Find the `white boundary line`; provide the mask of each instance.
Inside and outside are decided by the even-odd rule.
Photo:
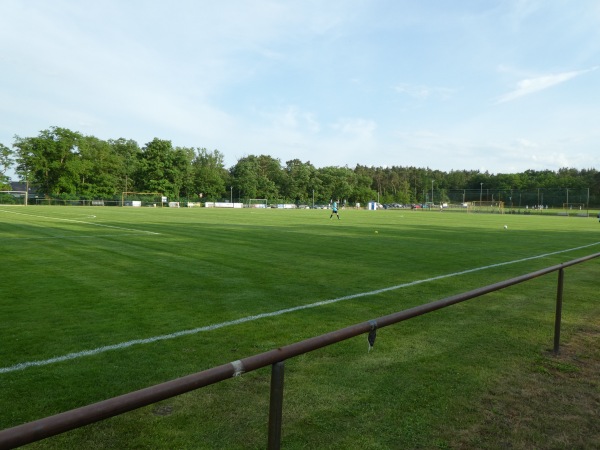
[[[122,349],[137,345],[147,344],[218,329],[270,317],[277,316],[306,309],[313,308],[352,299],[380,294],[386,292],[429,282],[489,269],[528,261],[591,247],[600,244],[600,241],[591,244],[510,261],[469,269],[454,273],[446,274],[371,291],[353,294],[346,296],[280,310],[241,318],[234,320],[176,332],[143,339],[138,339],[120,343],[72,353],[44,360],[24,362],[8,367],[0,368],[0,374],[20,371],[30,367],[42,366],[99,354],[109,351]]]
[[[143,235],[152,234],[156,235],[161,233],[141,231],[136,232],[132,232],[107,234],[83,235],[55,235],[39,237],[11,237],[2,239],[3,242],[12,241],[20,241],[43,240],[47,241],[50,240],[68,239],[70,240],[81,239],[89,239],[109,237],[134,236],[139,236]]]
[[[64,221],[84,224],[115,229],[123,230],[138,233],[150,234],[155,235],[159,235],[160,233],[130,228],[121,227],[117,226],[91,222],[73,219],[62,218],[45,216],[18,212],[5,210],[0,210],[2,212],[18,215],[54,220],[59,221]]]

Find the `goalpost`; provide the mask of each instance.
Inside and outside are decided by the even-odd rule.
[[[568,211],[583,211],[587,209],[586,204],[584,203],[563,203],[563,210]]]
[[[137,207],[146,206],[156,207],[157,206],[162,207],[164,202],[166,201],[162,193],[158,192],[133,192],[122,192],[121,201],[121,206],[133,206]]]
[[[267,199],[249,199],[247,203],[247,207],[250,208],[267,208]]]
[[[558,215],[564,215],[568,216],[572,213],[577,216],[584,217],[589,217],[589,213],[587,205],[584,203],[563,203],[563,213]]]
[[[467,212],[470,213],[474,212],[497,213],[504,214],[504,201],[472,201],[467,204]]]
[[[17,205],[28,206],[28,191],[16,191],[6,190],[4,191],[0,191],[0,204],[7,205]]]

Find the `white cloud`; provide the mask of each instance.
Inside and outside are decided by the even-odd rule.
[[[519,98],[528,95],[541,91],[570,80],[581,75],[597,69],[597,67],[592,67],[594,68],[577,71],[572,71],[525,79],[518,82],[515,89],[499,98],[497,103],[502,103],[511,101]]]
[[[340,119],[331,126],[333,130],[345,135],[350,135],[360,139],[371,139],[377,126],[375,122],[371,120],[358,118],[343,118],[345,119]]]
[[[296,157],[318,165],[406,165],[461,169],[488,167],[494,172],[569,166],[588,167],[599,166],[597,147],[599,136],[594,120],[599,115],[598,76],[580,76],[595,69],[600,43],[597,24],[599,8],[595,0],[582,0],[575,5],[539,0],[511,0],[498,6],[497,2],[444,2],[434,8],[424,2],[375,2],[364,0],[346,0],[283,2],[276,0],[231,0],[227,2],[208,2],[142,0],[89,2],[29,0],[0,0],[0,142],[10,146],[13,135],[30,136],[55,124],[104,139],[122,137],[135,139],[142,145],[156,137],[172,140],[173,145],[216,148],[224,153],[229,166],[244,154],[269,154],[284,161]],[[565,94],[554,105],[513,101],[558,85]],[[572,67],[589,69],[533,74],[524,67]]]

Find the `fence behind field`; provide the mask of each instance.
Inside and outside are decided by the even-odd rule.
[[[0,431],[0,449],[12,448],[37,441],[102,420],[219,382],[241,374],[269,366],[272,366],[268,436],[268,449],[280,449],[281,437],[284,381],[284,364],[286,360],[363,334],[368,334],[369,342],[374,343],[377,329],[398,323],[419,316],[554,272],[558,272],[553,349],[555,353],[559,352],[564,280],[564,269],[600,257],[600,252],[466,292],[361,323],[222,365],[190,375],[69,411]]]

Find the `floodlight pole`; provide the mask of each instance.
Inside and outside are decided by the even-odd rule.
[[[432,186],[431,191],[431,202],[433,208],[434,200],[434,187],[433,189],[434,184],[434,180],[432,180],[431,183]]]
[[[482,187],[484,183],[482,181],[480,184],[480,205],[482,201]]]
[[[233,186],[230,186],[231,193],[230,198],[231,203],[233,204],[233,193],[232,195]]]
[[[589,215],[589,203],[590,193],[590,189],[588,186],[587,191],[587,206],[586,204],[587,209],[588,217]]]

